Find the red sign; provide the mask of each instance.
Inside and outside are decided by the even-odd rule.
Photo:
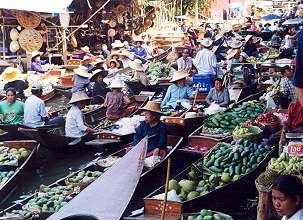
[[[289,154],[302,156],[303,154],[303,147],[302,143],[293,143],[293,142],[289,144],[287,148],[287,151]]]

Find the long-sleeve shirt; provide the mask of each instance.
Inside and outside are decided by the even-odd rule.
[[[144,49],[146,48],[140,47],[134,47],[130,49],[131,50],[129,51],[134,53],[134,57],[135,59],[138,58],[146,58],[147,54],[146,50]]]
[[[71,108],[68,112],[66,116],[65,133],[65,134],[67,137],[71,137],[78,138],[84,136],[86,131],[88,127],[85,124],[84,120],[84,116],[80,109],[76,106],[74,105],[73,104]]]
[[[171,106],[174,108],[176,108],[177,102],[177,100],[185,99],[189,99],[187,98],[191,97],[192,89],[191,91],[190,87],[184,86],[186,87],[178,87],[177,85],[173,84],[168,87],[168,88],[165,96],[161,104],[161,107],[166,106]]]
[[[33,61],[31,64],[31,70],[39,73],[43,73],[47,72],[43,69],[42,65],[46,64],[47,62],[47,60],[42,60],[38,62]]]
[[[208,94],[206,98],[206,100],[210,101],[211,102],[216,102],[218,104],[223,104],[225,107],[228,106],[229,102],[230,102],[230,98],[229,93],[227,88],[222,88],[224,89],[220,92],[216,92],[218,91],[214,88],[212,88]]]
[[[198,72],[198,74],[203,75],[216,75],[216,72],[217,60],[215,55],[211,50],[204,48],[200,51],[199,51],[193,61],[194,66],[197,68]]]
[[[177,60],[178,70],[181,71],[188,71],[192,69],[193,62],[191,58],[189,57],[185,59],[182,57],[181,57]]]
[[[89,78],[87,78],[80,76],[76,74],[74,76],[74,81],[72,89],[72,93],[74,93],[80,91],[84,91],[88,86],[90,82]]]
[[[293,76],[292,82],[294,86],[301,88],[303,88],[303,32],[302,30],[298,33],[297,44],[297,48],[296,65],[295,72]]]
[[[148,139],[147,148],[147,152],[149,152],[157,148],[161,149],[165,149],[167,144],[166,128],[166,124],[162,122],[159,122],[156,126],[152,127],[150,127],[150,125],[144,121],[142,121],[139,126],[135,129],[135,133],[133,139],[133,144],[134,146],[140,142],[144,137],[152,137]]]

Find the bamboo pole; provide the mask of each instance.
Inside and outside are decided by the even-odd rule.
[[[168,188],[169,182],[170,173],[171,165],[171,158],[169,158],[167,162],[167,171],[166,176],[165,191],[165,195],[163,203],[163,207],[161,215],[161,220],[164,220],[165,218],[166,207],[167,201]]]

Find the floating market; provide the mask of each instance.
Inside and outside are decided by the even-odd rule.
[[[12,0],[0,2],[0,220],[214,220],[303,220],[303,1],[293,0],[266,1],[260,0],[192,0],[188,1],[156,0],[39,0]]]

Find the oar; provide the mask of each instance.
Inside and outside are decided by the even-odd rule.
[[[171,163],[171,158],[169,158],[167,162],[167,171],[166,176],[165,191],[164,201],[163,204],[161,216],[161,220],[164,220],[165,216],[167,201],[168,188],[169,182],[170,173]]]

